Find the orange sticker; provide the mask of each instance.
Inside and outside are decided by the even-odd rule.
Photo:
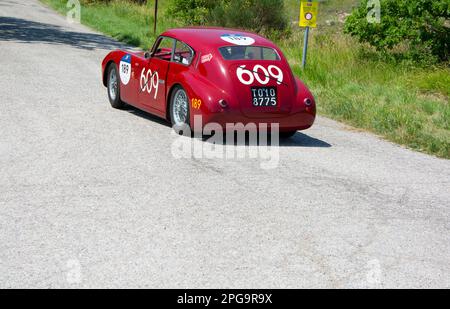
[[[201,108],[202,102],[200,99],[195,99],[195,98],[191,100],[192,102],[192,107],[195,109],[199,110]]]

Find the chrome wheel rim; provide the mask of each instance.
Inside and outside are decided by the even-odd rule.
[[[174,94],[173,111],[174,123],[177,125],[182,125],[187,123],[188,117],[188,100],[187,95],[184,90],[180,89]]]
[[[114,100],[116,99],[118,86],[116,70],[112,70],[110,74],[109,83],[109,91],[111,99]]]

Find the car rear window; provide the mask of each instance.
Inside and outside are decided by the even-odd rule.
[[[280,60],[280,57],[277,51],[272,48],[267,47],[251,46],[229,46],[225,47],[219,48],[220,53],[225,60]]]

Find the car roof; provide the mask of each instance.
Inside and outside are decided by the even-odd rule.
[[[242,30],[214,27],[189,27],[183,28],[171,29],[160,35],[165,36],[172,37],[185,43],[198,50],[203,50],[205,51],[214,47],[214,49],[225,46],[233,46],[233,43],[230,43],[222,39],[222,36],[243,36],[252,38],[255,42],[251,45],[256,46],[260,46],[269,47],[277,49],[276,45],[268,39],[254,33]]]

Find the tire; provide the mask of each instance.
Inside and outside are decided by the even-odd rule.
[[[280,138],[283,139],[288,139],[294,136],[297,132],[298,131],[289,131],[285,132],[280,132]]]
[[[190,128],[190,109],[189,98],[185,90],[180,86],[176,86],[173,90],[171,95],[169,108],[170,110],[170,120],[173,127],[180,128],[186,127]]]
[[[123,109],[126,105],[121,101],[120,96],[120,85],[118,72],[117,67],[115,64],[111,64],[108,68],[107,75],[107,83],[108,95],[111,106],[116,109]]]

